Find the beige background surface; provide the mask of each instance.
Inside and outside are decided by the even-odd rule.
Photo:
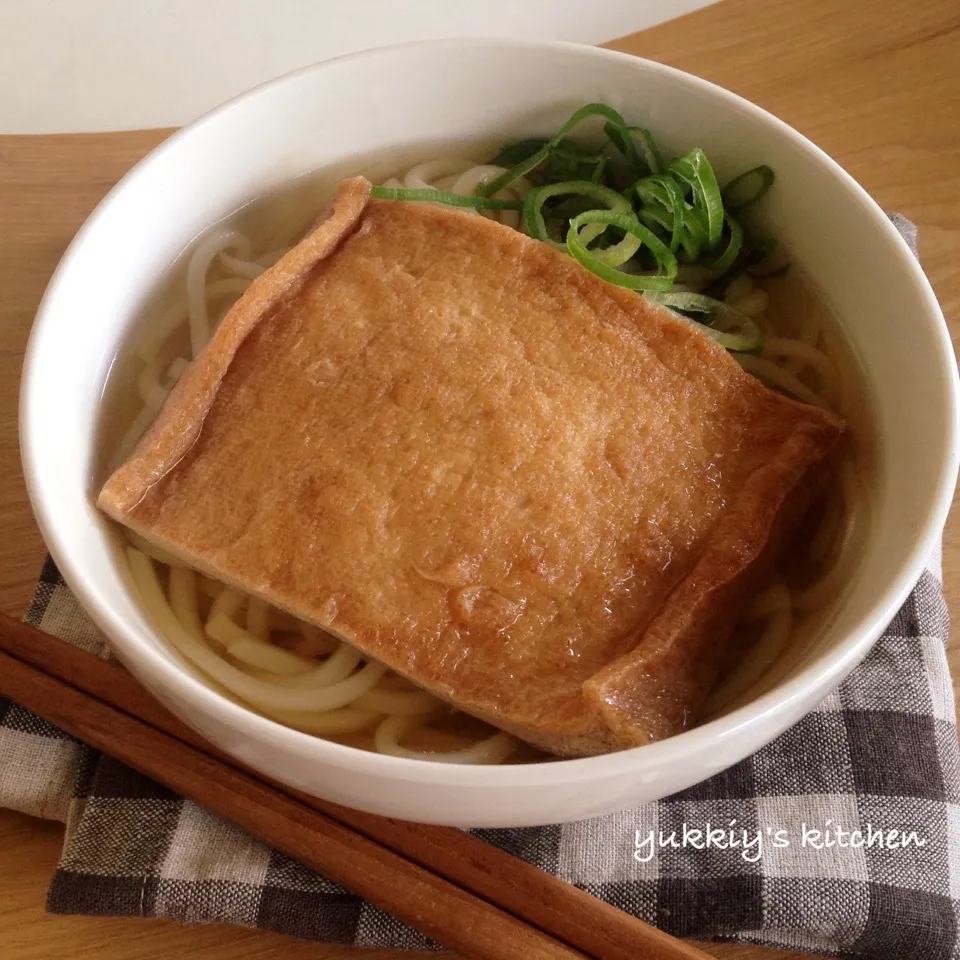
[[[960,329],[960,5],[954,0],[923,0],[905,5],[895,0],[722,0],[720,4],[611,44],[618,49],[664,61],[724,85],[772,111],[810,137],[843,164],[886,209],[901,211],[920,226],[920,256],[950,323],[955,346]],[[30,323],[48,277],[77,227],[118,177],[166,135],[161,130],[131,133],[40,137],[0,136],[0,610],[23,612],[45,553],[26,500],[17,452],[16,409],[19,371]],[[158,921],[47,917],[43,910],[46,887],[60,848],[63,827],[0,811],[0,955],[11,960],[63,958],[114,960],[169,956],[215,960],[285,960],[407,956],[361,952],[302,942],[270,934],[220,927],[181,927]],[[952,612],[960,611],[960,521],[955,510],[944,538],[944,583]],[[711,953],[729,960],[785,960],[798,954],[734,945],[710,945]],[[960,641],[953,640],[951,658],[955,674],[960,666]]]

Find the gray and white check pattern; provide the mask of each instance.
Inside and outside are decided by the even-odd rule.
[[[478,836],[676,935],[737,940],[818,953],[883,960],[960,960],[960,763],[953,692],[947,665],[948,616],[941,586],[938,553],[872,652],[836,692],[773,743],[725,773],[662,801],[593,820],[534,828],[475,831]],[[428,940],[346,891],[183,799],[72,739],[16,705],[0,699],[0,805],[67,823],[66,843],[48,895],[52,912],[166,917],[185,922],[228,922],[367,947],[430,948]],[[49,560],[26,620],[87,649],[108,655],[94,629]],[[708,824],[760,842],[748,850],[662,846],[660,842]],[[875,843],[877,830],[914,833],[918,841],[891,849]],[[843,827],[849,843],[825,848],[804,826],[809,830]],[[893,218],[910,242],[912,224]],[[863,846],[850,845],[851,831],[862,831]],[[652,832],[659,838],[649,848],[636,845]]]

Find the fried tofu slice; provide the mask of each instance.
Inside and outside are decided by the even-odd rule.
[[[596,277],[551,247],[473,213],[370,199],[368,182],[357,178],[342,182],[331,215],[251,287],[224,319],[210,344],[189,368],[133,456],[108,479],[97,502],[107,514],[199,569],[340,636],[430,692],[556,755],[585,756],[642,745],[692,725],[712,683],[732,624],[810,498],[845,427],[833,414],[786,399],[755,380],[694,324]]]

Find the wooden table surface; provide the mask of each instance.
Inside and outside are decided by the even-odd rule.
[[[666,62],[724,85],[767,108],[811,138],[846,167],[886,209],[904,213],[920,226],[920,256],[950,323],[955,343],[960,329],[960,4],[951,0],[724,0],[719,5],[610,44],[615,48]],[[127,133],[38,137],[0,136],[0,609],[21,614],[28,601],[45,552],[26,500],[18,459],[16,413],[19,372],[31,320],[52,269],[81,222],[118,177],[167,134],[162,130]],[[0,956],[13,960],[64,958],[115,960],[171,956],[212,960],[386,959],[410,954],[371,953],[308,943],[266,933],[221,927],[181,927],[161,921],[50,917],[44,914],[45,889],[60,849],[63,827],[0,810]],[[960,521],[955,510],[945,534],[944,571],[947,596],[954,614],[960,609]],[[709,946],[711,953],[729,960],[784,960],[799,954],[729,944]],[[954,666],[960,666],[960,641],[951,652]]]

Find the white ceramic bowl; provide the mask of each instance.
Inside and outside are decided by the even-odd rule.
[[[54,276],[39,311],[26,358],[21,399],[22,456],[32,502],[47,543],[65,578],[133,673],[178,715],[227,752],[276,779],[340,803],[395,817],[455,825],[518,826],[589,817],[662,797],[723,770],[762,746],[815,706],[863,657],[917,580],[947,515],[957,471],[957,375],[950,340],[933,292],[903,240],[864,190],[813,144],[763,110],[718,87],[662,65],[603,50],[557,43],[450,40],[380,49],[329,61],[259,87],[174,135],[123,179],[81,229]],[[777,687],[728,716],[656,745],[596,758],[481,768],[396,759],[340,746],[281,727],[220,697],[190,673],[140,613],[107,523],[93,505],[103,474],[97,443],[102,391],[119,346],[156,282],[190,240],[220,218],[284,180],[355,156],[439,140],[518,137],[554,131],[574,107],[589,101],[605,101],[655,132],[669,151],[703,145],[723,176],[765,161],[778,171],[777,187],[765,202],[775,228],[829,298],[864,373],[873,408],[879,462],[870,480],[875,522],[842,604],[825,618],[803,655]]]

